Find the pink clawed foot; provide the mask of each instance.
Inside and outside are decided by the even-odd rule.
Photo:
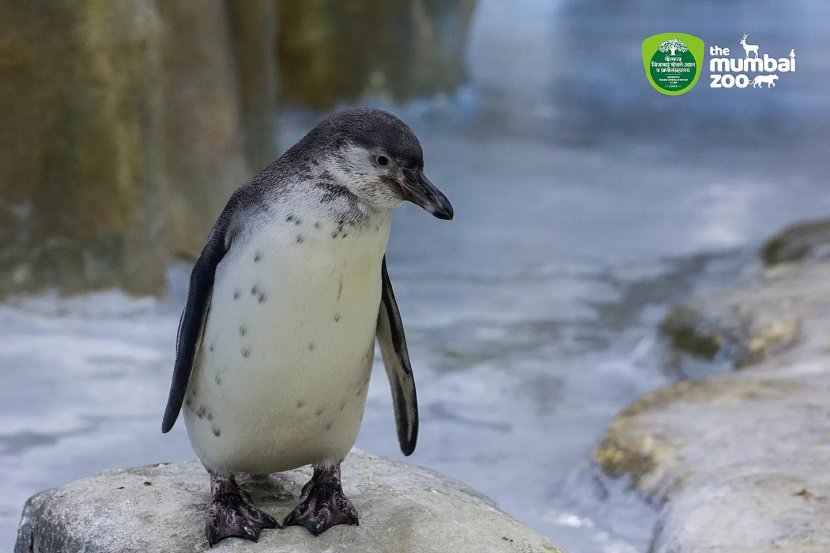
[[[312,478],[303,488],[300,503],[284,520],[284,525],[302,525],[316,537],[333,526],[340,524],[358,525],[358,515],[352,504],[344,495],[341,484],[340,465],[325,469],[315,468]]]
[[[244,497],[233,476],[224,477],[210,472],[211,482],[211,490],[213,498],[208,510],[205,525],[206,537],[211,547],[222,540],[229,537],[237,537],[257,542],[262,528],[279,528],[277,521],[269,515],[251,505],[248,497]]]

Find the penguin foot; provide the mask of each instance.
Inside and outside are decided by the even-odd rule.
[[[333,526],[340,524],[359,525],[357,512],[344,494],[341,485],[340,467],[338,463],[335,467],[325,469],[315,468],[313,477],[303,488],[300,502],[284,520],[285,525],[300,525],[305,527],[312,535],[317,536]]]
[[[274,518],[251,505],[250,500],[238,486],[233,476],[225,477],[210,473],[211,481],[211,490],[213,498],[208,510],[205,525],[205,531],[208,542],[211,547],[227,537],[237,537],[257,542],[262,528],[279,528],[278,523]]]

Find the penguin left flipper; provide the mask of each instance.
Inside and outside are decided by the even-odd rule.
[[[412,454],[416,446],[418,431],[418,412],[416,391],[402,322],[387,269],[385,255],[382,264],[382,299],[379,312],[376,336],[379,344],[392,393],[399,445],[405,456]]]
[[[162,432],[166,433],[171,430],[177,419],[184,399],[199,344],[207,317],[212,294],[216,268],[229,249],[229,231],[235,210],[235,203],[233,196],[211,231],[207,241],[191,273],[189,290],[185,308],[180,319],[176,348],[176,358],[169,396],[162,423]]]

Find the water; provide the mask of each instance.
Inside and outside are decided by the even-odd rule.
[[[456,96],[395,108],[415,129],[425,146],[428,176],[453,199],[457,219],[446,224],[411,206],[396,211],[388,257],[416,371],[422,415],[419,447],[410,460],[466,481],[571,551],[583,553],[643,553],[647,547],[655,512],[619,482],[600,480],[587,459],[611,417],[636,397],[673,379],[661,366],[655,326],[668,306],[696,290],[732,279],[762,238],[789,222],[830,212],[826,181],[830,99],[820,85],[829,81],[830,65],[822,55],[830,7],[816,0],[782,4],[766,1],[675,3],[589,1],[567,2],[483,0],[475,17],[469,54],[471,85]],[[182,424],[165,436],[158,432],[172,365],[175,333],[184,293],[186,267],[173,266],[169,301],[130,299],[115,291],[62,300],[46,295],[0,304],[0,361],[6,385],[0,388],[0,543],[11,544],[23,501],[32,493],[106,468],[192,458]],[[799,72],[783,77],[775,90],[712,91],[704,80],[682,98],[663,97],[652,91],[643,76],[638,45],[643,37],[670,29],[698,34],[708,43],[735,44],[745,32],[764,49],[799,53]],[[385,375],[377,364],[358,446],[399,459]],[[293,111],[282,115],[283,145],[292,142],[319,116]]]

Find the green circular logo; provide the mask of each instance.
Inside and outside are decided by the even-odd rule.
[[[649,70],[653,84],[667,91],[676,92],[684,90],[694,84],[698,75],[697,62],[694,56],[685,43],[678,39],[674,38],[662,42],[652,57],[649,64]]]

